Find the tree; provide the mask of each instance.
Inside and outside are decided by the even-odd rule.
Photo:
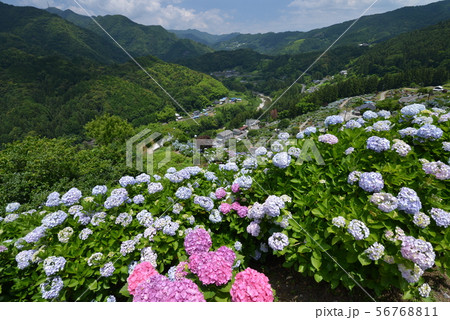
[[[85,125],[84,128],[88,137],[94,139],[97,144],[102,145],[108,145],[114,142],[119,143],[123,143],[127,139],[133,135],[134,131],[133,127],[127,121],[123,119],[118,116],[106,114],[105,115],[99,116]]]

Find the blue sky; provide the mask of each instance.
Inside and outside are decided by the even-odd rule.
[[[77,0],[91,15],[122,14],[139,23],[147,25],[161,25],[167,29],[196,29],[215,34],[220,34],[233,32],[250,33],[256,33],[290,31],[306,31],[357,18],[374,0],[214,0]],[[78,13],[84,13],[74,0],[0,0],[10,4],[23,6],[28,5],[46,9],[48,3],[52,6],[62,9],[71,9]],[[405,6],[424,5],[437,0],[379,0],[367,14],[373,14],[389,11]]]

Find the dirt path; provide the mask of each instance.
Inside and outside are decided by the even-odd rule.
[[[385,100],[386,96],[386,94],[390,91],[383,91],[385,92],[381,92],[380,95],[379,99],[377,100],[381,101]]]

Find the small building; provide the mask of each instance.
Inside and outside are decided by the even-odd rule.
[[[259,125],[260,121],[255,119],[247,119],[245,124],[249,130],[257,130],[259,129]]]
[[[239,129],[233,129],[233,131],[232,131],[234,136],[237,136],[242,134],[242,131]]]
[[[347,76],[348,75],[348,71],[347,70],[344,70],[340,71],[340,74],[344,76]]]
[[[226,131],[220,132],[217,136],[217,140],[223,141],[224,142],[232,138],[233,136],[233,132],[230,130],[224,130]]]

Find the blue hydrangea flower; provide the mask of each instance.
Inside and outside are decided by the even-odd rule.
[[[356,150],[352,147],[348,147],[350,148],[346,149],[344,153],[347,155],[349,155],[355,151]]]
[[[402,277],[409,283],[414,283],[418,282],[421,276],[424,272],[417,264],[414,264],[414,268],[410,269],[406,268],[403,264],[398,264],[398,269],[401,273]]]
[[[263,205],[263,209],[265,214],[270,217],[276,217],[280,215],[280,209],[284,208],[285,204],[283,200],[279,197],[272,195],[271,194],[266,200]]]
[[[392,147],[392,150],[395,150],[399,155],[403,157],[407,156],[410,151],[411,151],[411,147],[408,144],[401,140],[395,139],[394,138],[394,143]]]
[[[18,268],[22,270],[23,269],[29,266],[34,254],[37,251],[35,250],[26,250],[20,252],[16,255],[15,259],[18,264]]]
[[[397,209],[398,203],[398,199],[389,193],[374,193],[371,197],[370,201],[376,205],[377,205],[380,210],[387,213]]]
[[[312,133],[316,133],[317,132],[317,128],[312,126],[311,127],[307,127],[303,132],[306,136],[310,136]]]
[[[234,245],[235,250],[240,251],[242,248],[242,243],[238,241],[236,241]]]
[[[286,152],[279,152],[281,153],[277,153],[272,159],[273,164],[277,167],[282,169],[287,168],[290,164],[291,160],[291,156]]]
[[[289,147],[288,154],[291,156],[296,158],[300,158],[299,157],[301,153],[301,149],[295,147],[291,147],[290,149]]]
[[[344,217],[340,216],[336,217],[332,219],[332,224],[337,227],[340,228],[344,228],[346,225],[346,221]]]
[[[179,228],[179,224],[177,222],[173,222],[171,221],[165,225],[163,229],[163,233],[167,235],[174,236]]]
[[[347,230],[355,239],[356,240],[361,240],[366,238],[370,235],[370,231],[369,230],[363,222],[355,219],[349,222]]]
[[[213,209],[210,214],[209,216],[209,220],[213,223],[220,223],[222,220],[222,216],[219,210],[215,209]]]
[[[105,212],[98,212],[96,213],[95,213],[90,222],[93,226],[97,226],[105,222],[105,219],[107,215]]]
[[[125,256],[130,253],[134,251],[135,249],[136,242],[133,240],[129,240],[122,242],[120,252],[123,256]]]
[[[115,224],[119,224],[123,226],[124,227],[128,226],[131,222],[132,222],[133,218],[130,213],[124,212],[122,214],[121,212],[117,218],[116,217]]]
[[[442,137],[443,133],[442,129],[439,128],[433,125],[426,124],[420,128],[419,129],[416,134],[416,136],[422,139],[434,141]]]
[[[400,111],[403,116],[410,117],[416,116],[418,114],[422,111],[426,109],[426,107],[422,104],[412,104],[402,108]]]
[[[108,295],[106,302],[116,302],[116,299],[114,295],[110,295],[109,297]]]
[[[148,190],[149,194],[153,194],[159,192],[163,190],[163,187],[161,183],[157,182],[155,183],[153,182],[148,185]]]
[[[237,178],[236,178],[233,183],[234,184],[238,184],[241,190],[242,189],[246,190],[249,189],[252,185],[253,181],[251,177],[249,176],[242,176]]]
[[[258,156],[263,156],[267,154],[267,149],[264,147],[258,147],[255,151],[255,155]]]
[[[212,172],[208,171],[204,173],[205,179],[208,181],[214,181],[218,180],[218,179],[214,172]]]
[[[386,119],[390,118],[391,114],[391,112],[386,110],[380,110],[378,113],[379,116]]]
[[[92,195],[96,196],[98,195],[102,195],[106,193],[108,189],[107,186],[103,185],[99,185],[95,186],[92,190]]]
[[[45,206],[49,207],[53,207],[58,206],[61,202],[60,198],[60,194],[57,192],[51,192],[47,198],[47,200]]]
[[[329,116],[325,119],[324,123],[326,127],[333,125],[335,125],[343,123],[344,121],[343,117],[339,115],[332,115],[334,116]]]
[[[285,132],[280,132],[278,135],[278,139],[283,140],[281,141],[286,141],[288,140],[290,136],[289,133]]]
[[[271,149],[272,151],[278,153],[276,152],[281,152],[284,148],[284,147],[279,141],[275,141],[271,146]]]
[[[80,239],[84,241],[85,240],[93,233],[91,229],[87,228],[85,228],[80,232],[79,237]]]
[[[66,262],[65,258],[63,257],[50,256],[43,261],[43,269],[47,276],[50,276],[64,269]]]
[[[24,240],[28,243],[35,243],[45,236],[47,228],[44,226],[38,226],[30,232],[24,237]]]
[[[180,199],[183,200],[189,199],[192,195],[192,190],[189,188],[185,187],[181,187],[176,191],[175,196]]]
[[[376,131],[380,132],[383,131],[390,131],[392,126],[392,124],[391,122],[387,120],[382,120],[384,121],[379,121],[374,123],[372,126],[373,130]]]
[[[259,220],[263,218],[265,214],[265,209],[263,205],[257,202],[256,202],[250,207],[249,207],[247,215],[247,218],[257,220]],[[276,214],[276,213],[277,212],[273,213]]]
[[[54,299],[58,297],[60,292],[63,287],[63,282],[60,276],[56,277],[50,278],[40,285],[40,287],[43,300],[44,299]]]
[[[19,209],[20,207],[20,203],[16,202],[12,202],[14,203],[9,203],[6,207],[5,211],[9,213],[11,213]]]
[[[229,162],[225,164],[220,164],[219,167],[220,170],[231,171],[235,171],[236,173],[239,169],[239,168],[236,163]]]
[[[81,191],[79,189],[75,188],[71,188],[70,190],[61,197],[61,201],[64,205],[69,206],[70,206],[76,203],[81,199],[82,195]]]
[[[372,111],[368,110],[363,113],[363,118],[366,120],[370,120],[378,118],[378,114]]]
[[[364,190],[368,192],[379,192],[383,189],[384,185],[384,182],[381,174],[377,172],[365,172],[361,174],[359,181],[359,186]]]
[[[450,142],[443,142],[443,147],[442,147],[444,151],[450,152]]]
[[[402,187],[398,195],[397,194],[398,204],[398,210],[404,211],[405,212],[409,214],[414,214],[418,212],[419,212],[422,207],[421,201],[420,200],[417,194],[414,190],[411,189],[406,187]]]
[[[136,182],[135,178],[130,176],[124,176],[119,179],[119,184],[123,187],[125,188],[126,186],[135,184]]]
[[[430,223],[430,217],[425,214],[421,212],[416,212],[414,215],[413,219],[413,223],[417,226],[421,228],[423,228],[427,227]]]
[[[183,206],[179,203],[175,203],[173,207],[172,211],[174,214],[178,214],[183,210]]]
[[[377,242],[375,242],[375,243],[365,250],[365,252],[370,260],[371,260],[375,261],[381,259],[384,254],[385,247],[381,244]]]
[[[418,131],[418,129],[410,127],[406,128],[398,131],[402,138],[403,138],[407,136],[411,136],[411,137],[416,135]]]
[[[363,126],[360,123],[354,120],[351,120],[349,121],[345,124],[345,128],[350,129],[362,128],[361,127]]]
[[[138,205],[143,203],[145,201],[145,197],[142,195],[137,195],[133,197],[133,203]]]
[[[367,139],[367,149],[372,150],[379,153],[380,152],[386,151],[390,149],[390,141],[384,138],[381,138],[377,136],[373,136]]]
[[[101,268],[100,269],[100,275],[103,277],[111,277],[115,270],[115,268],[112,262],[108,262]]]
[[[136,216],[136,218],[141,225],[148,228],[149,227],[151,226],[153,222],[153,218],[151,213],[146,210],[141,210]]]
[[[194,203],[199,205],[207,211],[211,211],[214,207],[214,203],[212,199],[208,197],[200,196],[195,196],[194,201]]]
[[[54,212],[47,215],[41,220],[42,225],[48,228],[52,228],[57,226],[63,223],[67,217],[68,215],[64,211],[60,210],[55,212]]]
[[[362,172],[358,171],[352,171],[349,175],[347,180],[347,184],[348,183],[352,185],[357,182],[359,181],[360,177],[362,174]]]
[[[256,158],[252,157],[249,157],[244,160],[242,164],[243,168],[248,169],[255,169],[259,166],[258,165]]]
[[[135,177],[135,181],[137,184],[146,183],[150,183],[151,178],[148,174],[144,173],[141,174]]]
[[[433,119],[432,117],[422,116],[415,116],[412,122],[414,124],[423,125],[427,124],[431,124],[433,123]]]
[[[151,247],[146,247],[141,250],[141,257],[140,261],[142,262],[147,261],[145,262],[150,262],[155,269],[157,266],[157,253],[153,251]]]
[[[305,135],[303,132],[299,132],[298,134],[297,132],[296,139],[302,139],[306,136]]]
[[[437,208],[432,208],[430,212],[433,219],[434,220],[435,220],[437,226],[447,228],[450,224],[450,213],[441,209]]]
[[[269,246],[275,251],[282,251],[285,247],[289,245],[289,240],[287,236],[287,235],[284,234],[279,232],[275,232],[269,237],[268,242]]]

